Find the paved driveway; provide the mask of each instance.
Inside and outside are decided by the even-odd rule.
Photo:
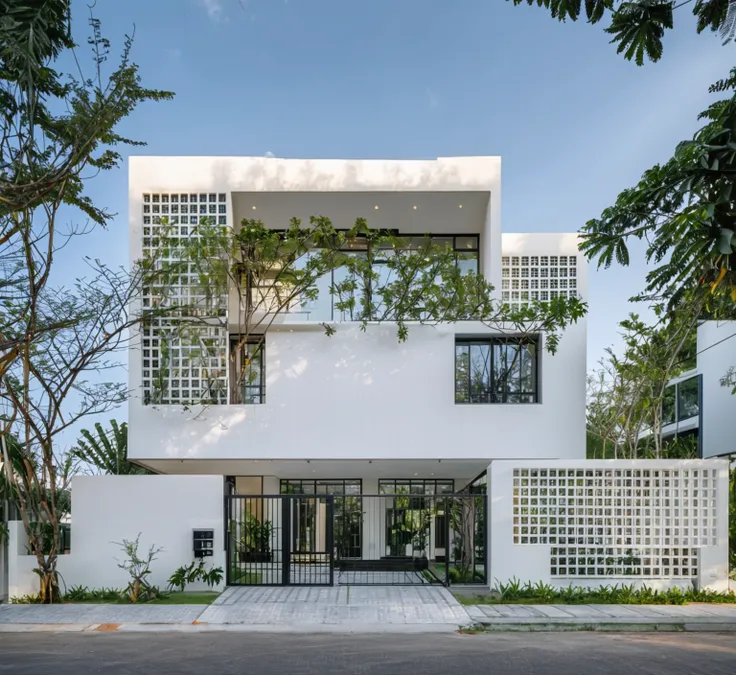
[[[413,586],[341,586],[320,588],[298,587],[230,587],[198,618],[199,623],[218,624],[245,624],[283,627],[293,629],[335,625],[357,630],[376,629],[390,630],[396,624],[426,626],[432,624],[454,630],[459,626],[473,623],[469,615],[447,589],[438,586],[417,585]]]

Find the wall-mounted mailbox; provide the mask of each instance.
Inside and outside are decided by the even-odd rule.
[[[213,556],[214,550],[214,529],[193,529],[193,546],[194,556],[200,558]]]

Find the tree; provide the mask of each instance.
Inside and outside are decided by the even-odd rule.
[[[736,214],[734,186],[736,169],[736,68],[728,78],[712,85],[711,92],[730,92],[729,98],[713,103],[700,117],[709,121],[692,139],[679,144],[672,159],[647,171],[638,185],[621,193],[613,206],[606,209],[600,218],[591,220],[584,226],[582,250],[590,257],[598,257],[599,266],[608,267],[615,261],[622,265],[629,265],[628,243],[631,239],[648,241],[647,262],[657,264],[647,275],[647,287],[637,299],[665,301],[671,310],[681,304],[702,303],[702,313],[712,318],[733,318],[736,299]]]
[[[596,24],[602,21],[608,22],[605,32],[612,36],[611,42],[617,45],[617,53],[622,53],[627,60],[634,59],[638,66],[643,65],[645,57],[654,62],[661,58],[663,51],[663,40],[665,33],[673,28],[676,10],[692,3],[692,13],[697,18],[697,33],[707,30],[719,33],[725,44],[732,39],[736,30],[736,4],[731,0],[652,0],[627,1],[623,0],[585,0],[584,5],[582,0],[513,0],[514,5],[526,4],[545,8],[550,11],[552,17],[562,22],[569,20],[576,21],[584,17],[589,24]]]
[[[107,78],[104,73],[110,47],[96,19],[90,18],[94,73],[92,77],[58,73],[53,69],[58,56],[75,50],[69,31],[70,11],[66,0],[0,1],[0,205],[0,438],[6,482],[12,487],[37,566],[43,602],[53,602],[59,598],[56,562],[60,548],[59,525],[73,460],[57,447],[57,435],[84,417],[112,409],[127,396],[123,385],[104,381],[106,371],[115,365],[110,356],[124,345],[130,328],[152,311],[131,315],[127,306],[148,280],[142,266],[129,272],[110,269],[99,261],[87,260],[88,276],[63,287],[52,273],[58,251],[95,225],[105,226],[113,216],[85,195],[86,169],[99,172],[117,167],[121,157],[114,147],[121,144],[141,145],[116,133],[115,128],[140,102],[170,99],[171,93],[142,88],[137,66],[130,61],[131,37],[126,39],[120,63]],[[57,218],[69,206],[85,215],[88,225],[64,230]],[[42,533],[51,529],[51,543]]]
[[[289,314],[314,312],[319,302],[327,304],[332,319],[322,323],[327,335],[335,333],[335,323],[344,320],[356,322],[365,331],[369,325],[389,322],[396,326],[398,340],[406,340],[411,324],[432,324],[476,320],[512,335],[544,333],[546,347],[554,353],[561,329],[584,314],[586,305],[577,298],[558,298],[548,303],[537,302],[515,309],[494,299],[492,287],[483,276],[466,270],[451,247],[435,243],[430,237],[402,238],[391,232],[371,230],[362,218],[348,231],[336,230],[326,217],[313,217],[307,227],[294,218],[285,230],[270,229],[258,220],[243,220],[239,229],[222,228],[205,218],[185,237],[167,234],[168,223],[163,222],[155,251],[164,251],[166,280],[146,295],[142,301],[164,309],[184,296],[200,298],[197,308],[172,314],[164,327],[150,327],[143,339],[158,340],[158,351],[151,357],[158,363],[143,399],[152,404],[173,402],[170,383],[191,376],[192,367],[203,376],[199,391],[192,390],[186,404],[226,402],[224,369],[212,369],[211,362],[227,358],[228,345],[206,332],[214,325],[237,324],[241,330],[230,350],[230,402],[257,402],[263,341],[269,328]],[[146,256],[142,265],[152,269],[156,265]],[[191,284],[193,272],[198,282]],[[232,294],[227,312],[228,293]]]
[[[105,430],[99,422],[95,424],[95,434],[84,428],[80,433],[81,437],[77,442],[77,446],[72,450],[72,454],[81,461],[109,475],[137,475],[151,473],[145,469],[128,461],[127,456],[127,423],[118,424],[113,418],[110,422],[110,431]]]
[[[586,418],[589,450],[592,457],[635,458],[680,456],[683,452],[692,456],[692,447],[665,446],[662,439],[662,428],[669,422],[665,419],[669,381],[689,366],[696,341],[697,311],[680,311],[670,315],[660,308],[660,321],[654,325],[646,325],[635,313],[621,323],[624,350],[620,357],[608,348],[597,369],[588,378],[588,388]]]

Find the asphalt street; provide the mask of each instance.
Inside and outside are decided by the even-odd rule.
[[[0,673],[27,675],[49,672],[55,675],[154,673],[161,675],[220,675],[239,674],[270,675],[394,674],[441,675],[519,674],[530,675],[632,675],[693,675],[699,673],[731,675],[736,671],[736,642],[733,635],[703,634],[634,634],[544,633],[457,635],[293,635],[287,634],[150,632],[146,633],[0,633]]]

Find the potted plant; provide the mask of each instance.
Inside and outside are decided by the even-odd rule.
[[[240,527],[240,536],[238,542],[238,551],[240,563],[256,563],[271,562],[272,556],[270,545],[273,528],[272,523],[267,520],[261,523],[256,517],[251,515],[245,522],[241,522]]]

